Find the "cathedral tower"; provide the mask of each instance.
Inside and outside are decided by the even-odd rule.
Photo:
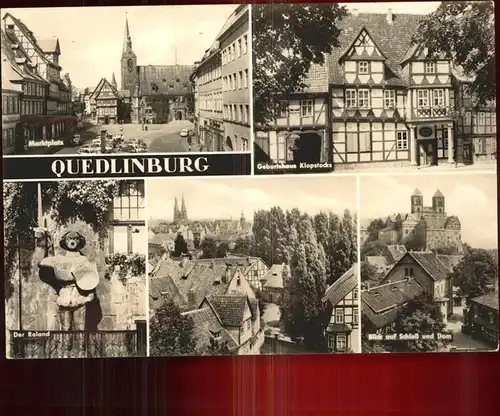
[[[432,207],[434,212],[444,214],[445,212],[445,198],[444,196],[438,188],[432,199]]]
[[[423,197],[421,192],[417,189],[416,188],[411,197],[411,213],[422,213],[423,209]]]
[[[113,72],[112,77],[111,84],[116,90],[117,88],[117,81],[116,83],[115,73]]]
[[[132,48],[132,42],[129,30],[128,19],[126,16],[124,40],[121,61],[121,89],[130,91],[131,96],[133,94],[136,82],[137,74],[137,58]]]
[[[183,221],[188,221],[187,211],[186,208],[183,194],[182,196],[181,205],[181,209],[180,216]]]
[[[173,222],[176,223],[180,220],[180,213],[179,213],[177,197],[175,197],[174,209],[173,218]]]
[[[246,226],[246,218],[245,220],[243,209],[241,212],[240,222],[240,226],[242,230],[245,230]]]

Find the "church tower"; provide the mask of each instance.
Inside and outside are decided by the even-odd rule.
[[[246,226],[246,221],[245,219],[243,210],[241,211],[240,224],[241,230],[245,230]]]
[[[174,211],[173,218],[173,222],[176,223],[180,220],[180,213],[179,213],[177,197],[175,197]]]
[[[126,16],[124,40],[121,61],[121,89],[130,91],[131,96],[133,94],[136,83],[137,73],[137,58],[132,48],[132,42],[129,30],[128,19]]]
[[[422,213],[423,209],[423,197],[421,192],[417,189],[416,188],[411,197],[411,213]]]
[[[433,211],[437,213],[444,214],[445,212],[445,198],[444,196],[439,189],[435,192],[435,193],[432,199],[432,205]]]
[[[181,205],[181,209],[180,216],[182,220],[187,222],[188,220],[187,212],[185,204],[184,196],[182,195]]]

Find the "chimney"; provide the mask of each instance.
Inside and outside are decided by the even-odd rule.
[[[100,146],[102,154],[103,153],[105,153],[106,149],[106,137],[107,131],[104,129],[102,129],[100,133],[101,141]]]
[[[387,18],[387,23],[391,25],[393,24],[393,20],[394,16],[393,15],[392,10],[390,7],[388,10],[386,20]]]
[[[188,305],[189,309],[196,309],[197,305],[196,304],[196,298],[194,289],[190,289],[187,296],[188,296]]]
[[[189,256],[185,254],[181,254],[181,266],[182,268],[186,268],[189,258]]]

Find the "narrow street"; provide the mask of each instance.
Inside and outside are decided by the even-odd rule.
[[[491,347],[485,343],[479,340],[474,339],[469,336],[461,331],[463,319],[463,312],[461,307],[454,307],[453,312],[453,316],[458,319],[448,320],[447,325],[448,330],[452,331],[453,335],[453,341],[450,347],[455,347],[460,350],[472,350],[470,351],[479,350],[483,351],[486,350],[491,350]]]

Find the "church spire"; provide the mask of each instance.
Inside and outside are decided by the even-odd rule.
[[[185,204],[184,196],[182,193],[181,206],[181,216],[183,220],[187,221],[187,212]]]
[[[126,15],[125,30],[123,48],[123,53],[124,53],[132,51],[132,42],[129,29],[127,13]]]
[[[175,222],[177,222],[179,219],[179,213],[177,197],[175,197],[174,211],[173,220]]]
[[[111,81],[111,85],[116,89],[117,89],[117,84],[115,76],[115,73],[113,72]]]

